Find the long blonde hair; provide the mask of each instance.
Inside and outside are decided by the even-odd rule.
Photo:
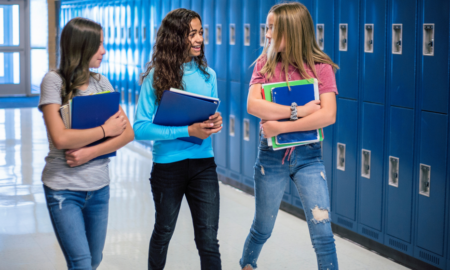
[[[339,68],[319,47],[315,39],[314,26],[310,13],[304,5],[296,2],[284,3],[275,5],[270,9],[269,14],[272,13],[274,17],[274,24],[272,33],[272,41],[270,45],[266,42],[262,53],[255,62],[255,63],[262,58],[268,59],[260,72],[270,78],[274,75],[277,62],[281,60],[282,64],[282,68],[285,72],[286,78],[288,82],[288,66],[292,65],[298,69],[301,76],[306,79],[310,78],[304,67],[305,62],[312,71],[317,79],[317,74],[315,68],[315,63],[321,63],[330,64],[335,71]],[[275,48],[279,48],[283,37],[285,42],[285,48],[284,52],[277,52]]]

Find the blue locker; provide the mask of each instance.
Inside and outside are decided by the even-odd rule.
[[[223,126],[222,130],[218,133],[214,135],[213,142],[214,149],[215,161],[218,167],[217,172],[223,175],[227,175],[227,155],[228,149],[227,145],[228,145],[227,141],[228,133],[228,108],[227,106],[228,102],[228,98],[226,89],[227,85],[227,82],[223,80],[217,80],[218,95],[221,102],[217,111],[220,112],[223,118]]]
[[[414,110],[405,108],[391,107],[388,136],[388,152],[385,156],[386,161],[384,173],[386,184],[386,214],[385,245],[413,256],[412,240],[413,220],[412,212],[413,208],[413,177],[414,135]]]
[[[388,74],[390,93],[391,105],[409,108],[414,108],[415,98],[415,80],[410,78],[415,78],[415,32],[416,0],[392,0],[390,8],[387,9],[391,11],[389,18],[390,24],[387,25],[388,46],[389,56],[388,61],[390,64]],[[396,45],[399,40],[401,45]]]
[[[151,28],[153,20],[151,17],[151,5],[154,9],[154,1],[148,2],[150,1],[143,0],[141,3],[141,18],[140,23],[141,31],[140,44],[141,42],[140,63],[141,68],[139,72],[144,72],[146,64],[149,60],[151,48]]]
[[[240,178],[232,176],[241,174],[241,156],[242,126],[243,124],[241,110],[241,85],[240,80],[241,74],[243,38],[242,35],[243,30],[242,19],[242,7],[240,0],[228,0],[228,18],[229,24],[222,27],[228,27],[229,32],[228,39],[221,42],[228,42],[228,59],[226,67],[228,68],[229,92],[228,107],[229,105],[229,144],[228,163],[230,171],[230,176],[235,180],[240,180]]]
[[[181,0],[181,2],[180,7],[183,8],[187,9],[191,9],[191,0]]]
[[[352,100],[337,98],[337,104],[338,108],[337,115],[337,119],[335,127],[335,151],[337,159],[334,165],[334,183],[335,211],[334,215],[338,218],[333,218],[336,223],[347,228],[355,231],[357,230],[355,222],[356,220],[356,172],[358,171],[356,166],[357,162],[358,120],[358,103]]]
[[[240,181],[241,165],[241,131],[242,127],[241,125],[242,121],[241,110],[241,104],[240,100],[241,96],[241,83],[232,81],[228,83],[229,87],[229,96],[228,101],[229,115],[228,128],[229,140],[228,155],[227,155],[230,172],[230,176],[235,180]]]
[[[164,17],[171,11],[172,4],[171,6],[171,0],[161,0],[162,6],[162,13],[161,20],[165,18]]]
[[[126,29],[125,33],[126,37],[126,58],[124,62],[127,76],[126,77],[127,82],[126,95],[127,95],[126,99],[127,109],[126,114],[127,112],[128,117],[131,117],[133,112],[134,88],[134,69],[135,65],[134,58],[135,43],[134,34],[134,7],[133,9],[134,4],[134,0],[128,0],[126,3]]]
[[[216,1],[215,9],[215,13],[216,25],[212,26],[215,28],[215,36],[210,36],[210,42],[215,42],[215,64],[214,68],[217,75],[218,79],[227,81],[228,79],[227,75],[228,59],[229,58],[228,51],[228,24],[227,15],[228,5],[227,1],[223,0],[224,1]]]
[[[364,101],[384,104],[385,100],[386,66],[386,4],[387,6],[386,0],[375,1],[365,0],[363,4],[363,16],[361,28],[361,39],[360,43],[362,50],[362,89]]]
[[[228,58],[228,80],[236,82],[241,82],[242,51],[243,43],[243,33],[244,31],[242,21],[242,7],[241,0],[229,0],[228,3],[229,5],[227,10],[229,10],[229,24],[221,27],[228,27],[229,33],[228,39],[222,41],[228,42],[228,49],[229,53]]]
[[[120,92],[121,91],[120,86],[120,79],[121,71],[120,64],[121,54],[120,41],[121,43],[120,36],[120,28],[121,30],[120,21],[120,2],[116,1],[112,3],[114,4],[113,8],[113,13],[114,33],[113,48],[114,60],[112,64],[113,64],[114,72],[113,87],[114,87],[116,91]]]
[[[215,55],[215,15],[214,17],[215,12],[215,8],[214,1],[203,1],[202,8],[202,14],[200,14],[202,17],[202,21],[204,32],[204,42],[205,56],[207,60],[208,66],[215,69],[215,63],[214,59]],[[202,0],[197,0],[198,2]]]
[[[202,0],[192,0],[191,5],[191,10],[195,11],[196,12],[201,16],[203,24],[204,24],[203,11],[203,6]]]
[[[359,213],[358,224],[359,222],[358,232],[367,237],[379,242],[383,242],[382,228],[383,198],[383,182],[384,130],[384,111],[385,107],[382,105],[364,102],[362,106],[361,145],[359,154],[360,165],[358,169],[359,193]]]
[[[179,0],[172,0],[171,10],[177,9],[181,7],[181,1]]]
[[[316,35],[317,39],[319,45],[328,56],[333,60],[334,58],[334,49],[335,45],[334,38],[334,30],[335,32],[334,19],[335,11],[334,4],[334,0],[331,4],[328,0],[316,0],[315,6],[321,8],[316,8],[314,12],[310,11],[311,15],[317,19],[315,19],[316,29],[315,27]],[[333,150],[334,142],[334,125],[323,128],[324,136],[324,140],[322,144],[323,157],[322,157],[326,171],[328,188],[330,193],[331,211],[334,211],[333,194],[332,190],[333,186],[333,165],[335,162]],[[317,29],[321,25],[323,29]],[[322,39],[323,34],[323,41]]]
[[[297,0],[297,2],[299,2],[303,4],[307,8],[310,13],[313,20],[314,22],[315,20],[315,11],[314,0]],[[281,2],[285,2],[283,1],[278,1]]]
[[[448,113],[449,94],[449,71],[448,67],[449,47],[449,0],[430,1],[422,0],[420,4],[418,35],[418,49],[421,55],[420,60],[419,75],[421,92],[422,110],[444,113]]]
[[[153,53],[153,48],[156,41],[157,33],[160,26],[162,22],[162,20],[165,16],[163,3],[159,0],[153,0],[151,9],[150,10],[150,20],[148,41],[149,45],[149,50],[148,61],[150,61]]]
[[[254,173],[254,167],[257,155],[258,148],[259,142],[259,119],[247,113],[247,100],[249,88],[249,83],[244,83],[241,92],[241,107],[243,119],[242,144],[242,167],[243,183],[251,187],[255,186],[254,185],[253,175]]]
[[[255,0],[245,0],[243,3],[243,20],[244,34],[243,42],[244,46],[242,48],[243,53],[242,62],[242,72],[243,88],[241,92],[241,107],[243,119],[242,146],[242,173],[244,177],[244,183],[253,188],[253,168],[256,160],[257,152],[257,148],[259,144],[259,119],[247,113],[247,101],[250,82],[254,66],[251,65],[259,56],[259,22],[258,14],[252,11],[259,8],[259,1]]]
[[[446,227],[445,220],[446,183],[447,177],[446,173],[447,169],[447,164],[448,116],[446,115],[428,112],[421,112],[421,126],[419,152],[419,157],[415,167],[416,178],[418,190],[416,194],[417,201],[416,208],[416,222],[417,226],[415,231],[416,237],[416,247],[414,251],[414,256],[429,263],[439,267],[445,267],[444,239]]]
[[[359,0],[343,0],[338,2],[337,9],[337,20],[338,24],[335,27],[337,41],[336,46],[336,62],[340,67],[336,74],[336,80],[340,96],[343,97],[358,100],[358,79],[359,71],[358,67],[359,55],[359,16]]]

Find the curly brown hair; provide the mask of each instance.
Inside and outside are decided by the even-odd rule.
[[[165,90],[169,90],[171,87],[179,89],[185,89],[182,80],[184,69],[183,65],[188,57],[191,46],[188,36],[191,30],[190,24],[193,19],[198,18],[202,22],[199,14],[194,11],[181,8],[169,12],[162,22],[157,34],[156,41],[153,50],[151,61],[147,63],[145,72],[141,74],[141,84],[154,68],[152,85],[155,90],[157,104],[161,99],[162,95]],[[200,55],[192,58],[208,81],[210,76],[207,71],[207,63],[204,52],[204,45],[202,42]]]

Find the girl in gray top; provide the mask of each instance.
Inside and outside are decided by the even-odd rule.
[[[106,233],[108,214],[109,190],[108,158],[90,161],[99,156],[115,151],[134,139],[133,130],[122,108],[101,126],[85,130],[66,129],[59,112],[61,105],[66,104],[75,96],[88,95],[108,90],[114,91],[107,78],[99,74],[90,72],[89,68],[98,68],[106,51],[103,46],[103,36],[102,27],[98,24],[85,18],[75,18],[68,22],[62,31],[61,38],[61,53],[60,66],[58,70],[49,72],[42,81],[39,108],[43,113],[49,141],[50,149],[42,176],[48,209],[56,236],[63,252],[69,269],[96,269],[101,262]],[[86,146],[105,137],[109,138],[102,143],[94,146]]]

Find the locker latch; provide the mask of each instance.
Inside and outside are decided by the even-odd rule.
[[[339,50],[342,51],[347,51],[348,49],[348,33],[347,29],[348,25],[346,24],[340,24],[339,27]]]
[[[391,156],[389,158],[389,185],[391,186],[398,187],[399,183],[399,158]]]
[[[423,27],[423,55],[426,56],[434,56],[434,33],[435,31],[434,24],[424,24]]]
[[[364,44],[364,52],[369,53],[373,53],[373,46],[374,40],[373,42],[374,36],[374,25],[372,24],[367,24],[365,25]]]
[[[423,164],[420,164],[420,174],[419,179],[420,183],[419,190],[419,194],[422,195],[429,197],[430,195],[430,184],[431,178],[430,180],[431,172],[431,166]]]
[[[371,155],[371,151],[369,150],[362,149],[362,160],[361,164],[362,164],[361,172],[361,176],[366,178],[370,179],[370,173]]]
[[[250,141],[250,120],[246,118],[245,117],[243,124],[244,124],[243,131],[244,129],[243,135],[243,139],[246,141]]]
[[[321,50],[324,50],[324,24],[317,24],[316,27],[316,37],[318,45]]]
[[[265,40],[266,28],[265,24],[260,24],[260,45],[262,48],[265,44]]]
[[[337,146],[337,169],[344,171],[345,171],[345,151],[346,145],[341,143],[338,143]]]
[[[229,135],[232,137],[236,136],[235,135],[235,117],[234,115],[230,115],[229,118]]]
[[[402,54],[402,24],[393,24],[392,27],[392,53],[395,54]]]

